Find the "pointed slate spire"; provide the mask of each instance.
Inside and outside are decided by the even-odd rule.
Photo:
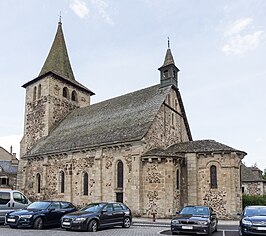
[[[168,40],[168,46],[165,57],[163,65],[158,69],[160,72],[160,83],[161,87],[165,87],[171,85],[175,86],[177,89],[178,85],[178,74],[179,70],[175,65],[174,59],[172,53],[171,53],[169,37]]]
[[[61,19],[58,24],[58,26],[56,34],[51,48],[47,58],[43,66],[39,75],[40,76],[48,72],[52,72],[64,78],[72,81],[75,80],[68,55],[66,46],[63,33]]]

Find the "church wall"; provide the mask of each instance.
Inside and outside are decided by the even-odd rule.
[[[244,189],[244,194],[251,195],[263,195],[264,193],[264,186],[263,182],[242,182],[242,186]]]
[[[159,111],[154,120],[154,121],[144,139],[145,143],[145,151],[160,147],[165,148],[173,144],[180,142],[189,141],[188,135],[185,126],[183,118],[181,115],[181,111],[180,106],[178,102],[175,90],[172,89],[170,93],[167,97],[164,103],[161,107]]]
[[[142,161],[143,179],[143,208],[142,212],[144,217],[152,217],[154,213],[158,217],[163,218],[167,218],[171,217],[175,214],[176,210],[180,208],[180,187],[178,190],[176,187],[176,172],[178,168],[181,172],[180,163],[172,158],[166,158],[150,157],[146,158]]]
[[[222,154],[224,153],[219,153],[213,154],[198,155],[198,190],[197,188],[198,196],[198,204],[202,204],[211,206],[217,212],[218,218],[225,219],[233,219],[237,218],[237,213],[241,212],[242,206],[242,197],[240,179],[240,165],[241,157],[234,153]],[[212,165],[216,166],[217,170],[217,188],[211,188],[210,173],[210,169]]]

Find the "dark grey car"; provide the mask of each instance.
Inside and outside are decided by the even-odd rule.
[[[197,234],[208,235],[208,236],[217,231],[218,220],[216,216],[216,214],[211,207],[205,206],[186,206],[179,212],[177,212],[177,214],[171,221],[171,228],[172,234],[186,233]]]

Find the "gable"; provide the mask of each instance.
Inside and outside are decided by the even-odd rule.
[[[170,86],[161,89],[159,85],[150,87],[108,100],[86,107],[77,109],[71,112],[50,134],[50,135],[40,140],[25,156],[29,156],[43,154],[60,152],[103,145],[123,143],[142,139],[149,128],[171,88]]]

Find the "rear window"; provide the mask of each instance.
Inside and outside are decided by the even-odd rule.
[[[10,193],[8,192],[0,192],[0,205],[6,205],[10,200]]]

